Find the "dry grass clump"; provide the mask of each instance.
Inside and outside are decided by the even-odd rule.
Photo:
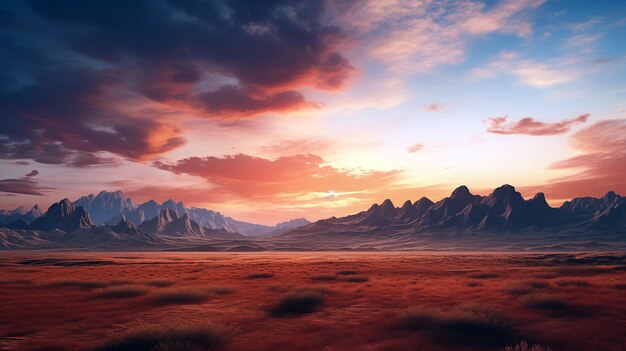
[[[515,295],[525,295],[533,293],[538,290],[542,290],[550,288],[549,283],[544,281],[538,280],[525,280],[527,281],[522,281],[514,284],[505,290],[508,294]]]
[[[554,282],[559,286],[564,287],[568,287],[572,286],[577,287],[587,287],[591,286],[591,285],[588,281],[580,279],[564,279],[566,280],[561,280]]]
[[[130,281],[123,280],[101,281],[97,281],[67,280],[51,282],[49,285],[53,287],[74,287],[76,288],[87,289],[104,288],[114,286],[118,286],[131,284]]]
[[[351,275],[341,278],[340,280],[344,282],[359,283],[365,282],[369,281],[369,277],[361,275]]]
[[[626,283],[615,283],[617,284],[613,284],[611,287],[615,289],[622,290],[626,290]]]
[[[234,333],[233,328],[220,325],[204,324],[182,324],[166,325],[142,326],[134,329],[127,332],[121,336],[92,349],[92,351],[198,351],[211,350],[224,345],[231,339]]]
[[[149,286],[161,288],[169,287],[175,285],[175,282],[170,280],[152,280],[145,283],[145,284]]]
[[[360,272],[353,270],[342,270],[338,272],[337,273],[337,274],[342,275],[356,275]]]
[[[274,274],[268,273],[254,273],[246,276],[246,279],[265,279],[274,277]]]
[[[545,347],[537,344],[530,346],[526,341],[522,341],[516,345],[512,346],[508,346],[504,348],[504,351],[552,351],[552,349],[548,347]]]
[[[278,303],[271,308],[270,311],[273,315],[278,316],[296,315],[314,313],[325,300],[324,294],[326,290],[322,289],[314,289],[302,288],[300,289],[294,290],[285,294]]]
[[[236,291],[235,290],[234,288],[226,286],[212,286],[205,288],[206,291],[213,294],[218,295],[226,295],[231,294]]]
[[[520,300],[524,306],[535,309],[550,310],[560,311],[569,309],[571,307],[561,296],[544,293],[535,293],[522,297]]]
[[[0,281],[0,285],[18,284],[21,285],[33,284],[35,282],[34,281],[30,279],[26,279],[18,278],[20,279],[1,280]]]
[[[458,305],[448,309],[442,309],[426,308],[419,306],[410,307],[401,312],[399,318],[401,326],[405,329],[414,330],[426,330],[443,339],[470,345],[499,345],[511,340],[515,334],[515,330],[509,321],[497,310],[487,307],[475,305]]]
[[[155,303],[160,305],[183,304],[200,304],[210,299],[214,295],[208,291],[203,289],[183,288],[168,288],[160,291],[156,294],[154,299]]]
[[[124,286],[115,286],[97,290],[94,294],[94,298],[131,298],[140,296],[148,294],[148,289],[142,286],[130,285],[126,285]]]
[[[477,279],[489,279],[501,277],[500,276],[499,274],[484,272],[482,273],[477,273],[469,275],[470,278]]]
[[[336,281],[337,279],[338,278],[334,275],[326,274],[322,274],[320,275],[314,276],[310,279],[315,282],[319,282]]]

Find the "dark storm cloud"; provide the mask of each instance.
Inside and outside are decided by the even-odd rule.
[[[352,68],[346,60],[334,50],[342,37],[338,28],[322,24],[321,19],[324,10],[322,1],[98,1],[79,2],[66,0],[53,1],[32,1],[33,9],[46,19],[83,28],[83,35],[69,36],[65,39],[76,51],[110,62],[133,60],[136,68],[156,69],[166,75],[162,79],[170,83],[196,83],[200,78],[199,70],[221,74],[236,79],[242,87],[279,89],[304,83],[325,89],[339,88]]]
[[[336,50],[343,38],[339,29],[322,23],[324,8],[322,1],[66,1],[7,2],[0,5],[0,123],[0,159],[32,159],[40,163],[63,164],[80,167],[112,162],[112,156],[139,161],[150,159],[184,144],[180,122],[171,118],[171,111],[182,111],[189,115],[226,120],[276,112],[282,113],[316,106],[297,90],[304,87],[332,90],[341,88],[353,68]]]

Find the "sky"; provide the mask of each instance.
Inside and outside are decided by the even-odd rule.
[[[188,1],[160,0],[110,1],[0,1],[0,209],[37,205],[46,208],[55,201],[103,191],[121,190],[137,204],[150,199],[162,201],[172,198],[188,205],[216,210],[238,219],[269,225],[300,216],[312,220],[355,213],[389,197],[396,205],[425,196],[438,201],[460,185],[467,185],[474,193],[487,194],[500,184],[512,184],[527,198],[541,191],[554,206],[575,196],[601,196],[610,190],[626,195],[626,4],[621,1],[513,0],[489,1],[408,0],[334,1]]]

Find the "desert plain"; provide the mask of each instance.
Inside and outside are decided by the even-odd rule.
[[[503,253],[311,252],[201,253],[169,252],[83,252],[79,253],[16,251],[0,253],[0,350],[281,350],[504,350],[507,346],[542,345],[535,350],[626,350],[626,254]]]

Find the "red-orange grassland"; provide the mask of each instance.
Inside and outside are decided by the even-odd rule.
[[[578,259],[582,256],[513,254],[338,253],[84,253],[2,252],[0,258],[0,350],[72,350],[89,349],[119,336],[127,330],[153,324],[206,323],[229,326],[234,331],[222,349],[238,350],[499,350],[507,345],[460,342],[449,335],[431,328],[411,329],[403,325],[402,317],[406,307],[415,306],[444,311],[469,304],[481,306],[501,313],[512,327],[512,341],[526,340],[559,350],[626,350],[626,271],[623,259]],[[323,291],[323,302],[310,313],[277,316],[270,311],[286,293],[309,288]],[[209,292],[205,300],[185,304],[161,304],[154,301],[162,291],[190,288]],[[139,296],[103,297],[102,292],[113,288],[102,282],[118,281],[113,285],[139,287]],[[564,305],[535,308],[523,301],[530,294],[556,296]],[[171,287],[159,287],[145,284],[155,280],[165,280]],[[248,275],[265,273],[274,276],[254,279]]]

